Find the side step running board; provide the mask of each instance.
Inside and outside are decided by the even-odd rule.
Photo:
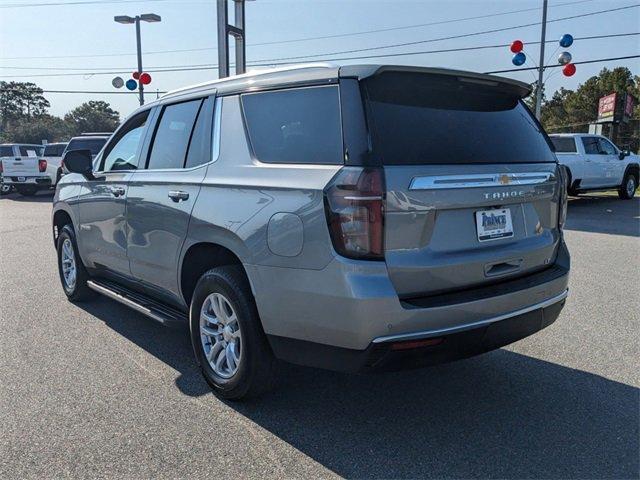
[[[174,308],[165,305],[155,300],[111,282],[93,279],[87,281],[87,286],[97,292],[121,303],[159,322],[164,325],[171,325],[184,324],[188,322],[188,315]]]

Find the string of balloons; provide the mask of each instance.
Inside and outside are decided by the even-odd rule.
[[[513,65],[517,66],[521,66],[525,64],[527,57],[524,51],[524,43],[520,40],[514,40],[510,46],[510,50],[513,54],[512,61]],[[557,60],[560,65],[563,65],[562,72],[566,77],[572,77],[576,72],[576,66],[572,63],[572,56],[570,52],[565,50],[560,53]],[[569,48],[573,43],[574,39],[571,34],[566,33],[559,39],[559,46],[562,48]]]

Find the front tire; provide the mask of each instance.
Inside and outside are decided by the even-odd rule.
[[[79,255],[74,231],[71,225],[65,225],[60,232],[57,241],[57,257],[59,273],[60,278],[64,292],[68,299],[73,302],[81,302],[93,297],[93,291],[87,286],[88,274]]]
[[[631,199],[635,196],[635,193],[638,186],[638,180],[636,176],[630,172],[626,172],[623,182],[618,192],[619,197],[626,200]]]
[[[256,306],[242,267],[238,266],[223,266],[208,271],[198,280],[190,306],[190,326],[193,349],[205,379],[216,394],[225,399],[238,400],[258,396],[270,389],[272,383],[275,360],[261,325]]]

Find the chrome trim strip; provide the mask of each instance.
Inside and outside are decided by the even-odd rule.
[[[501,173],[479,174],[453,175],[429,176],[414,177],[411,182],[409,188],[411,190],[427,190],[448,189],[471,188],[528,185],[543,183],[556,178],[552,172],[524,172],[522,173]]]
[[[103,286],[98,284],[91,280],[87,280],[87,286],[93,290],[125,305],[163,324],[170,323],[170,320],[153,312],[147,308]]]
[[[548,307],[567,298],[568,294],[568,288],[564,292],[542,302],[524,308],[491,318],[468,324],[447,328],[409,333],[385,336],[375,338],[372,342],[373,344],[397,341],[428,338],[436,336],[450,334],[468,330],[500,321],[528,313],[539,309]]]

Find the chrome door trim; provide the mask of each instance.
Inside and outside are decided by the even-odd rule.
[[[555,175],[550,172],[525,172],[523,173],[500,173],[478,174],[450,175],[426,176],[414,177],[410,183],[409,190],[426,190],[449,189],[472,188],[506,186],[529,185],[543,183],[555,179]]]
[[[536,310],[548,307],[566,299],[568,295],[568,288],[564,292],[546,300],[530,306],[494,317],[476,322],[447,328],[385,336],[375,338],[372,342],[373,344],[407,340],[421,339],[450,334],[468,330],[529,313]]]

